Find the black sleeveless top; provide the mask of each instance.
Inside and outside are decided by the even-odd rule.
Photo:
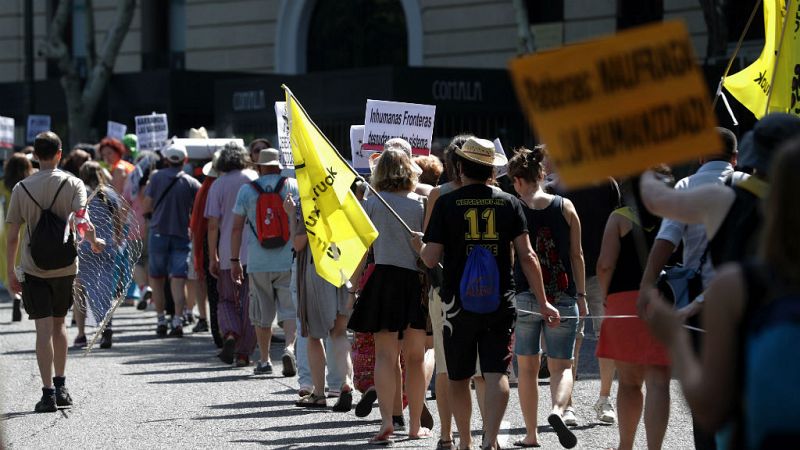
[[[539,259],[544,283],[545,291],[549,301],[553,302],[563,293],[574,297],[577,293],[572,270],[570,255],[571,248],[570,237],[570,227],[563,215],[563,197],[556,195],[549,205],[543,209],[531,209],[523,204],[523,211],[526,218],[531,244]],[[518,292],[531,290],[517,259],[515,263],[515,284]]]
[[[709,253],[712,263],[717,267],[727,262],[739,262],[755,255],[757,247],[758,231],[762,222],[762,216],[760,210],[761,199],[765,193],[766,184],[762,181],[750,178],[738,184],[732,188],[735,194],[735,199],[715,236],[709,242]]]
[[[636,248],[635,235],[638,229],[644,232],[647,245],[649,249],[654,241],[659,228],[658,225],[652,228],[642,229],[635,214],[629,207],[617,209],[613,214],[621,215],[631,221],[633,228],[624,236],[620,238],[620,249],[615,268],[607,293],[609,295],[616,293],[631,291],[638,291],[644,270],[641,260]]]

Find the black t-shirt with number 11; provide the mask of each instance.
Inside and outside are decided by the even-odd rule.
[[[516,198],[498,189],[482,184],[475,184],[465,186],[455,191],[442,196],[435,204],[424,238],[425,243],[436,243],[444,245],[443,268],[443,282],[441,290],[441,297],[444,302],[449,302],[454,295],[460,308],[459,288],[461,279],[469,253],[475,245],[482,245],[496,257],[500,278],[501,308],[509,306],[513,298],[514,288],[511,252],[512,240],[528,231],[521,202]]]

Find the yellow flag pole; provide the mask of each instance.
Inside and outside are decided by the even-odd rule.
[[[789,22],[789,7],[792,0],[786,0],[784,20],[781,33],[779,42],[776,51],[775,58],[775,62],[772,75],[767,98],[765,109],[765,115],[769,113],[769,106],[774,88],[774,84],[777,73],[780,55],[785,34],[786,29]]]
[[[343,158],[335,146],[319,128],[311,118],[304,108],[301,103],[297,102],[297,104],[317,131],[335,151],[338,158],[352,171],[356,178],[367,184],[367,186],[376,196],[381,202],[400,223],[405,228],[408,233],[413,235],[414,231],[409,227],[399,215],[386,201],[370,184],[366,182],[362,176]],[[288,94],[291,99],[296,99],[290,89],[284,84],[280,85]]]
[[[717,91],[712,103],[712,110],[714,110],[721,92],[722,85],[729,72],[736,57],[741,48],[743,41],[762,2],[762,0],[758,0],[740,36],[736,47],[720,80]]]

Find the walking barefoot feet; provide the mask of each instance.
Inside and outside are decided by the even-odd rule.
[[[409,432],[409,439],[425,439],[429,438],[433,436],[433,434],[431,430],[425,427],[420,427],[418,431],[415,433],[413,432]]]
[[[391,437],[394,431],[393,427],[391,425],[383,427],[379,433],[371,439],[370,438],[369,444],[374,445],[390,445],[392,442]]]

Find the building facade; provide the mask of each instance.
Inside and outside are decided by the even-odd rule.
[[[475,102],[478,78],[457,75],[461,69],[484,70],[496,77],[519,52],[520,21],[530,29],[537,50],[547,49],[602,35],[647,22],[678,18],[686,22],[699,60],[704,61],[708,36],[700,0],[526,0],[527,18],[519,16],[512,0],[138,0],[131,25],[116,62],[108,99],[96,122],[133,120],[118,116],[158,109],[183,114],[182,110],[201,111],[212,103],[191,102],[192,91],[208,94],[216,88],[215,77],[228,79],[238,74],[256,84],[252,77],[269,77],[269,82],[280,82],[282,76],[299,77],[332,71],[360,70],[370,67],[395,67],[451,69],[424,89],[430,89],[432,100]],[[26,60],[31,56],[38,94],[28,113],[44,113],[42,99],[57,96],[58,71],[54,62],[45,59],[40,50],[59,0],[0,0],[0,96],[7,97],[0,104],[0,115],[20,115],[23,110],[18,87],[25,79]],[[68,40],[80,71],[85,70],[87,14],[87,0],[75,0]],[[117,0],[93,0],[96,43],[101,44],[116,15]],[[216,117],[230,117],[254,95],[258,101],[259,89],[233,89],[229,100],[231,113],[217,111],[213,120],[208,113],[191,116],[193,121],[219,122]],[[24,10],[29,1],[33,10],[33,56],[25,52]],[[752,9],[756,0],[729,0],[735,21]],[[167,83],[174,89],[149,89],[149,103],[137,105],[138,88]],[[185,90],[186,73],[204,72],[203,83]],[[518,113],[514,98],[491,99],[485,101],[505,102]],[[760,44],[742,53],[753,60],[760,51]],[[123,99],[134,105],[120,110],[116,102]],[[220,127],[235,132],[237,127],[224,120]],[[328,89],[335,89],[336,77],[322,77],[332,84]],[[172,97],[168,106],[157,104],[165,96]],[[212,107],[227,103],[217,95]],[[175,130],[191,127],[188,119]],[[489,97],[486,86],[478,94]],[[735,23],[729,32],[738,37]],[[340,120],[356,120],[351,115]],[[57,110],[55,121],[63,114]]]

